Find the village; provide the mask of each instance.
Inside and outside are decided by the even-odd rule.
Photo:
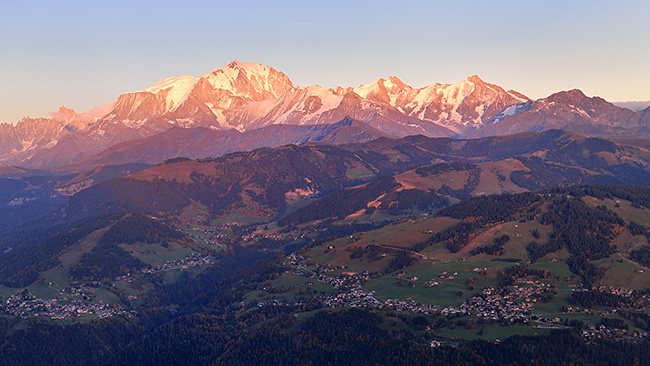
[[[66,300],[60,301],[56,298],[45,300],[36,297],[25,289],[12,295],[5,301],[0,304],[0,308],[5,312],[18,318],[39,317],[48,317],[55,320],[61,320],[82,315],[96,315],[101,318],[123,313],[127,312],[119,307],[114,307],[101,302],[94,304],[85,302],[82,298],[77,297]]]
[[[309,262],[306,258],[292,253],[286,263],[294,274],[316,279],[320,282],[331,285],[340,292],[334,295],[320,295],[323,305],[331,308],[362,307],[384,310],[440,315],[451,317],[477,317],[506,324],[529,324],[536,328],[551,329],[566,329],[570,327],[561,324],[561,320],[556,317],[549,319],[539,315],[532,315],[534,304],[549,294],[555,293],[558,289],[550,284],[537,280],[517,279],[514,285],[499,289],[492,287],[486,287],[479,293],[457,306],[442,307],[435,305],[424,305],[410,299],[395,299],[377,300],[373,291],[367,293],[361,286],[372,277],[367,271],[360,273],[346,272],[344,266],[321,265]],[[615,339],[636,340],[648,337],[648,333],[591,324],[580,333],[587,341],[604,338]],[[603,286],[593,288],[592,290],[630,298],[635,291],[629,289]],[[265,305],[292,305],[278,299],[271,301],[264,301]],[[592,309],[564,308],[565,313],[579,311],[594,313]],[[441,272],[437,278],[452,278],[458,273]],[[432,279],[425,282],[425,287],[438,286],[438,282]],[[616,313],[617,309],[601,311],[602,315]],[[326,274],[340,270],[340,274],[333,276]],[[405,272],[397,272],[394,276],[403,277]],[[587,289],[577,289],[574,291],[587,291]],[[418,280],[412,276],[408,280]],[[643,294],[644,299],[649,295]]]
[[[100,282],[94,281],[86,283],[73,283],[61,290],[57,296],[49,299],[42,299],[35,296],[27,289],[23,289],[10,296],[7,300],[0,302],[0,310],[6,313],[20,318],[37,317],[46,317],[56,320],[62,320],[87,315],[103,318],[129,312],[123,309],[117,304],[110,305],[100,301],[94,302],[95,297],[94,293],[101,286]],[[176,269],[187,269],[194,267],[213,264],[213,258],[209,256],[202,256],[197,253],[192,253],[180,260],[167,262],[161,265],[152,268],[148,268],[116,278],[115,281],[121,281],[130,282],[134,281],[137,275],[148,275]],[[136,296],[129,296],[129,299],[136,299]]]
[[[345,272],[335,276],[330,276],[325,273],[346,269],[341,266],[335,267],[328,264],[324,266],[314,264],[314,270],[307,267],[311,265],[304,257],[293,254],[288,257],[288,264],[295,274],[317,279],[320,282],[331,285],[340,292],[335,295],[322,295],[324,305],[330,307],[368,307],[386,310],[405,311],[428,314],[439,313],[443,315],[458,316],[476,316],[489,319],[522,322],[530,322],[530,310],[534,297],[544,292],[546,288],[544,284],[533,287],[517,287],[505,294],[499,293],[493,288],[486,288],[479,294],[469,299],[459,306],[452,306],[444,308],[434,305],[426,305],[420,304],[413,300],[391,299],[380,301],[374,297],[374,292],[366,292],[361,286],[372,277],[367,271],[359,273]],[[515,302],[515,297],[528,300],[521,304]],[[400,277],[404,274],[400,272],[396,276]],[[427,284],[431,284],[436,281],[428,281]],[[444,277],[445,273],[439,276]]]

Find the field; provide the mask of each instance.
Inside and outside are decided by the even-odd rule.
[[[640,290],[644,290],[650,288],[650,270],[630,260],[621,253],[619,252],[613,254],[609,257],[598,261],[593,261],[595,265],[606,270],[601,281],[605,285],[617,287],[623,287]]]
[[[641,225],[648,227],[650,226],[650,210],[643,208],[635,208],[629,201],[616,199],[617,200],[609,199],[605,199],[603,200],[589,196],[584,196],[583,201],[591,207],[595,207],[599,205],[604,205],[609,209],[616,212],[619,217],[628,222],[633,221]]]
[[[444,217],[439,218],[422,218],[406,220],[400,223],[388,225],[379,229],[359,234],[359,239],[354,245],[364,247],[371,244],[402,248],[410,248],[416,243],[423,241],[429,238],[432,232],[438,232],[458,222],[460,220]]]
[[[5,300],[15,293],[19,291],[21,289],[12,288],[0,285],[0,299]]]
[[[189,220],[199,222],[207,221],[210,216],[210,213],[208,207],[202,204],[192,200],[190,205],[186,206],[182,211],[180,215],[180,219]]]
[[[363,166],[356,166],[354,167],[348,168],[346,175],[349,179],[369,179],[373,177],[374,177],[374,173],[371,172],[367,167]]]
[[[168,248],[163,247],[161,244],[136,243],[128,245],[124,244],[119,244],[120,247],[142,261],[152,266],[158,266],[168,262],[181,260],[193,252],[192,250],[179,244],[174,242],[168,243]]]
[[[525,192],[526,189],[518,186],[510,180],[510,176],[513,171],[522,170],[528,170],[519,160],[513,159],[507,159],[502,161],[482,163],[478,164],[481,170],[481,175],[479,183],[472,193],[472,195],[497,194],[507,192],[516,193]]]
[[[503,263],[484,261],[443,261],[421,260],[405,269],[387,275],[372,279],[364,284],[364,290],[369,291],[374,291],[376,299],[411,299],[426,305],[437,305],[444,307],[460,304],[478,292],[485,286],[496,286],[496,276],[481,276],[479,271],[473,269],[489,268],[489,273],[495,273],[499,269],[504,267]],[[469,290],[467,280],[472,277],[475,282],[475,290]],[[427,288],[426,283],[432,280],[438,284]]]
[[[433,189],[437,190],[445,186],[455,190],[462,189],[466,183],[469,177],[468,171],[448,171],[440,174],[423,177],[418,174],[414,171],[410,171],[397,176],[396,179],[407,189],[411,188],[428,189]]]

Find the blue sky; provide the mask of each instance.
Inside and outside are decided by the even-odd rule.
[[[141,90],[165,77],[186,74],[198,76],[235,60],[264,63],[286,73],[296,85],[355,86],[371,82],[374,78],[395,75],[411,86],[420,87],[436,82],[454,83],[476,73],[486,81],[521,92],[532,98],[544,97],[556,91],[578,88],[591,96],[600,96],[610,101],[650,100],[650,24],[647,20],[650,2],[644,0],[602,1],[597,0],[531,1],[243,1],[60,1],[0,0],[0,122],[14,123],[24,116],[46,116],[63,105],[81,112],[112,102],[123,92]]]

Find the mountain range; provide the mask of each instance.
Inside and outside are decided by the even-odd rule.
[[[355,131],[370,130],[362,137],[344,137],[349,131],[336,133],[337,140],[345,142],[368,140],[381,136],[401,137],[419,134],[430,137],[449,137],[470,138],[559,128],[591,136],[638,137],[650,136],[648,128],[648,108],[637,112],[617,106],[597,97],[589,98],[578,90],[560,92],[539,100],[532,100],[518,92],[485,82],[475,75],[454,84],[432,84],[422,88],[413,88],[393,76],[356,87],[337,87],[328,89],[315,85],[296,87],[287,75],[270,67],[255,63],[234,61],[226,66],[199,77],[183,75],[164,79],[141,91],[125,93],[107,107],[80,114],[63,107],[50,118],[25,118],[15,124],[0,124],[0,164],[27,167],[57,167],[89,159],[93,156],[104,158],[126,148],[125,141],[131,141],[141,153],[130,153],[135,161],[155,163],[175,155],[160,154],[160,148],[150,144],[165,141],[168,149],[193,157],[214,156],[241,149],[320,140],[324,125],[332,125],[348,118],[364,123],[367,127],[356,124]],[[250,145],[221,147],[222,139],[254,131]],[[199,145],[186,137],[205,134],[204,141],[212,139],[215,130],[220,133],[213,144]],[[281,124],[284,128],[267,128]],[[288,138],[284,135],[305,137]]]

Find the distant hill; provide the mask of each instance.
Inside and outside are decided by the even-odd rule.
[[[644,184],[650,180],[650,151],[601,139],[585,137],[561,131],[554,130],[541,133],[529,133],[471,140],[437,139],[415,136],[398,139],[381,138],[369,142],[334,146],[320,144],[290,145],[276,148],[234,153],[219,158],[195,160],[174,160],[143,171],[130,177],[103,182],[80,192],[70,199],[67,209],[69,213],[91,212],[96,209],[137,207],[151,213],[178,212],[193,202],[198,202],[208,207],[212,215],[242,214],[269,221],[305,199],[314,199],[340,189],[368,182],[380,176],[395,175],[402,191],[415,183],[423,185],[419,189],[430,190],[455,199],[462,199],[481,193],[517,192],[580,183],[621,183]],[[405,175],[398,175],[420,166],[458,162],[471,164],[452,169],[463,171],[452,184],[447,177],[434,172],[444,166],[421,168]],[[425,183],[425,176],[435,180]],[[487,173],[482,177],[476,177],[481,172]],[[515,158],[510,162],[498,162]]]
[[[97,166],[91,169],[83,170],[74,173],[23,169],[13,167],[5,170],[5,175],[0,178],[0,232],[11,228],[21,223],[40,216],[45,216],[60,205],[64,205],[71,196],[86,188],[109,179],[137,173],[151,166],[140,163],[130,163],[121,165],[107,166]]]

